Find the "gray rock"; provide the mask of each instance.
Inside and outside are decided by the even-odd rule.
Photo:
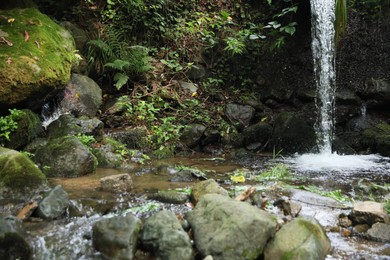
[[[167,260],[172,259],[189,260],[194,259],[192,246],[189,237],[182,227],[180,223],[173,212],[164,210],[157,213],[148,218],[145,222],[141,237],[142,245],[149,251],[150,251],[160,259],[165,259]]]
[[[267,246],[264,253],[264,259],[294,259],[298,260],[315,259],[325,259],[325,256],[330,252],[331,246],[330,241],[325,232],[318,222],[314,219],[304,218],[297,218],[292,221],[284,225],[276,234],[274,238]]]
[[[191,197],[191,199],[194,204],[198,203],[198,202],[201,198],[203,196],[206,194],[219,194],[225,196],[229,196],[228,191],[223,188],[213,179],[210,179],[196,183],[192,188]]]
[[[187,74],[190,79],[194,80],[198,80],[204,78],[206,74],[206,70],[203,65],[197,64],[197,65],[190,66],[192,67],[188,70]]]
[[[125,216],[119,216],[101,220],[94,224],[92,230],[92,242],[95,249],[99,251],[105,256],[110,259],[124,259],[129,260],[134,259],[137,245],[138,237],[141,227],[141,221],[130,213]]]
[[[171,190],[167,190],[169,191],[158,191],[158,193],[152,195],[151,198],[151,199],[167,203],[178,204],[182,204],[186,203],[189,199],[189,195],[184,193]]]
[[[34,159],[35,161],[46,175],[52,177],[78,177],[95,171],[97,166],[97,160],[93,154],[75,137],[68,136],[54,139],[49,141],[47,145],[37,149]]]
[[[142,147],[141,142],[144,137],[146,137],[147,133],[147,129],[144,127],[126,127],[128,128],[121,129],[117,129],[107,132],[107,136],[116,140],[126,145],[128,148],[133,149],[141,148]]]
[[[112,144],[107,144],[107,143],[97,147],[93,147],[91,150],[94,155],[97,159],[99,167],[100,168],[120,168],[122,165],[122,160],[121,156],[118,156],[118,153],[115,148]]]
[[[217,194],[206,194],[200,200],[193,211],[188,212],[186,216],[193,230],[195,244],[202,258],[210,254],[215,260],[240,259],[257,259],[262,254],[268,240],[275,234],[276,228],[276,218],[264,211],[244,202],[236,201],[228,197]]]
[[[384,207],[383,203],[374,202],[370,201],[367,201],[363,202],[356,202],[353,209],[350,214],[350,218],[353,222],[355,224],[367,224],[372,225],[375,223],[380,222],[385,223],[389,223],[389,217],[385,210],[384,211]]]
[[[48,137],[53,138],[64,137],[62,136],[82,134],[94,136],[97,141],[102,139],[104,123],[96,118],[89,119],[87,118],[76,118],[70,114],[63,114],[56,120],[50,124],[47,128],[47,133]]]
[[[50,191],[42,200],[43,201],[39,202],[38,207],[36,211],[37,216],[38,216],[45,219],[54,219],[59,217],[64,214],[66,210],[70,203],[67,192],[63,189],[61,185],[58,185]]]
[[[243,145],[249,150],[255,150],[260,148],[264,148],[267,144],[272,135],[272,130],[273,132],[272,126],[264,122],[260,122],[260,123],[255,124],[245,128],[242,134],[243,136]]]
[[[100,182],[101,189],[104,191],[117,192],[121,192],[130,191],[132,188],[132,180],[129,174],[125,173],[126,174],[120,174],[108,176],[104,177],[99,180]]]
[[[64,97],[59,106],[62,107],[65,112],[69,112],[75,115],[85,115],[90,117],[94,117],[98,111],[102,103],[102,91],[95,81],[88,77],[83,75],[72,74],[70,80],[67,85],[64,91]]]
[[[188,125],[184,130],[180,139],[187,147],[192,148],[196,147],[199,143],[206,129],[206,127],[200,124],[190,124],[192,125]]]
[[[376,223],[372,225],[372,226],[367,232],[369,238],[375,241],[379,241],[389,243],[390,241],[390,225],[388,224],[380,223]]]
[[[197,91],[198,89],[198,87],[194,84],[190,82],[179,82],[180,86],[184,89],[188,91],[189,93],[193,93]]]
[[[0,259],[31,259],[32,254],[32,250],[26,238],[26,234],[23,227],[23,223],[18,218],[11,216],[4,218],[0,217]]]
[[[250,122],[253,117],[255,110],[253,107],[247,105],[243,105],[232,103],[227,103],[225,107],[225,114],[230,121],[238,126],[242,128],[247,126],[251,123]]]

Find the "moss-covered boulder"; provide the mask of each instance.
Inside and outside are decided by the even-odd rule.
[[[385,156],[390,156],[390,125],[385,123],[381,123],[371,128],[365,130],[363,133],[361,142],[363,147],[368,149],[375,153],[379,153]]]
[[[41,171],[27,156],[21,153],[14,150],[9,149],[0,147],[0,197],[2,196],[10,198],[11,197],[17,197],[12,194],[22,193],[23,194],[20,198],[28,198],[30,194],[47,183],[45,175]]]
[[[39,147],[36,151],[34,159],[46,175],[52,177],[79,177],[95,171],[98,163],[96,157],[90,152],[88,148],[81,143],[76,137],[68,136],[56,138],[49,141],[46,146]]]
[[[5,108],[14,107],[20,105],[26,105],[33,109],[37,109],[41,107],[45,99],[55,94],[59,89],[63,89],[70,77],[71,67],[75,60],[75,45],[74,40],[68,31],[57,24],[47,16],[41,13],[37,9],[31,8],[22,9],[0,10],[0,103],[0,107]]]
[[[28,144],[33,140],[43,134],[42,124],[38,115],[30,110],[26,109],[17,113],[18,115],[13,120],[17,123],[17,127],[9,136],[10,140],[5,142],[5,147],[12,149],[20,150]]]

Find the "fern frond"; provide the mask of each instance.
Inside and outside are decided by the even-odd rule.
[[[112,69],[117,70],[123,71],[127,69],[130,65],[129,61],[121,60],[122,59],[117,59],[113,62],[110,62],[105,64],[104,66]]]
[[[129,78],[126,74],[120,73],[116,73],[114,76],[114,80],[116,83],[114,84],[117,89],[118,90],[119,90],[128,82]]]

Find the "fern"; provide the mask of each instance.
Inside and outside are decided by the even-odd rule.
[[[116,73],[114,76],[114,80],[116,83],[114,84],[117,89],[119,90],[128,82],[129,78],[130,77],[125,74],[121,73]]]
[[[117,59],[113,62],[110,62],[105,64],[104,66],[116,70],[125,70],[129,68],[130,64],[128,61],[120,60],[121,59]]]

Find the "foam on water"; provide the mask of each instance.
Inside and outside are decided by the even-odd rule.
[[[294,157],[286,159],[286,162],[292,165],[292,167],[299,171],[309,171],[322,172],[337,171],[341,172],[346,171],[365,171],[384,170],[390,171],[390,158],[380,156],[375,154],[365,155],[340,155],[336,153],[321,153],[319,154],[308,154],[298,155]]]

